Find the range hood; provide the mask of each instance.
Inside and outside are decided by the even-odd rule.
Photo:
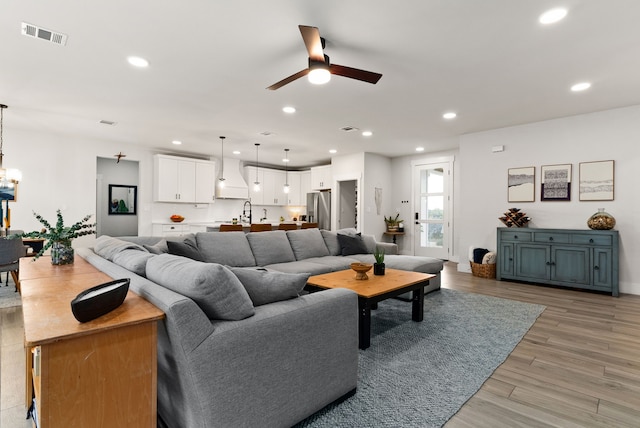
[[[218,183],[216,179],[216,198],[227,199],[248,199],[249,195],[248,186],[243,177],[240,167],[240,162],[238,159],[230,158],[224,158],[224,177],[225,179],[223,188],[217,185]]]

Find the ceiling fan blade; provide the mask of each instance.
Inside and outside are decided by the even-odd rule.
[[[309,69],[304,69],[268,87],[265,89],[274,90],[279,89],[279,88],[300,78],[308,74],[309,73]]]
[[[324,56],[320,34],[318,28],[309,26],[299,25],[299,28],[304,42],[307,49],[308,53],[310,59],[316,61],[324,62]]]
[[[329,68],[330,72],[333,74],[358,80],[366,82],[373,84],[376,84],[382,76],[382,74],[377,73],[354,68],[343,66],[335,64],[331,64]]]

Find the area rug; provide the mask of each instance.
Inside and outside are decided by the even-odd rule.
[[[0,283],[0,308],[5,308],[17,306],[21,306],[21,298],[19,293],[15,292],[15,285],[10,275],[9,278],[9,283],[6,287],[6,280],[5,273],[2,273],[2,283]]]
[[[423,323],[411,322],[411,303],[391,299],[381,302],[377,310],[372,313],[372,335],[370,348],[360,351],[358,387],[356,394],[340,403],[331,405],[299,423],[296,427],[439,427],[448,421],[470,397],[474,395],[486,380],[507,357],[544,310],[544,306],[445,289],[426,295]]]

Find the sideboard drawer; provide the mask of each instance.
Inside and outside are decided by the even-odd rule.
[[[588,244],[603,246],[611,246],[613,241],[612,236],[608,235],[602,235],[580,234],[576,234],[572,236],[572,243],[577,244],[581,244],[590,245]]]
[[[534,242],[557,243],[570,243],[570,235],[568,234],[552,232],[535,232]]]
[[[528,231],[512,230],[514,231],[508,230],[510,231],[503,231],[501,234],[501,239],[507,241],[521,241],[528,242],[532,240],[532,233]]]

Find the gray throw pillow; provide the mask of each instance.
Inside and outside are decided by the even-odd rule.
[[[168,253],[174,255],[186,257],[193,260],[200,261],[204,261],[204,260],[198,248],[196,243],[195,238],[191,237],[186,239],[182,242],[172,241],[167,241]]]
[[[165,287],[190,298],[197,304],[210,319],[229,320],[240,320],[252,316],[255,312],[251,299],[239,279],[227,268],[218,264],[204,263],[168,254],[164,254],[153,257],[148,261],[146,270],[147,278]]]
[[[292,230],[285,232],[290,243],[292,249],[297,260],[302,260],[314,257],[330,256],[330,254],[321,233],[319,229],[315,228],[310,229]]]
[[[341,255],[344,256],[359,254],[367,254],[368,250],[362,238],[359,234],[353,236],[341,234],[338,234],[338,240],[340,244],[341,248]]]
[[[146,264],[149,259],[155,256],[154,254],[133,249],[126,249],[116,254],[113,258],[113,263],[114,263],[140,276],[146,277]]]
[[[247,238],[251,247],[257,266],[266,266],[271,264],[291,262],[296,260],[285,231],[277,230],[278,231],[256,232],[251,232],[247,234]]]
[[[238,268],[232,267],[231,270],[238,278],[247,291],[254,305],[258,306],[297,297],[306,284],[310,274],[308,273],[285,273],[273,271],[269,271],[263,268]]]
[[[101,235],[96,241],[94,247],[94,252],[104,258],[110,261],[113,261],[113,257],[118,253],[124,250],[129,249],[137,250],[139,251],[146,252],[148,251],[141,246],[134,243],[125,241],[105,235]]]
[[[153,245],[145,244],[143,244],[143,247],[148,251],[153,254],[163,254],[168,252],[168,249],[167,240],[163,239]]]

